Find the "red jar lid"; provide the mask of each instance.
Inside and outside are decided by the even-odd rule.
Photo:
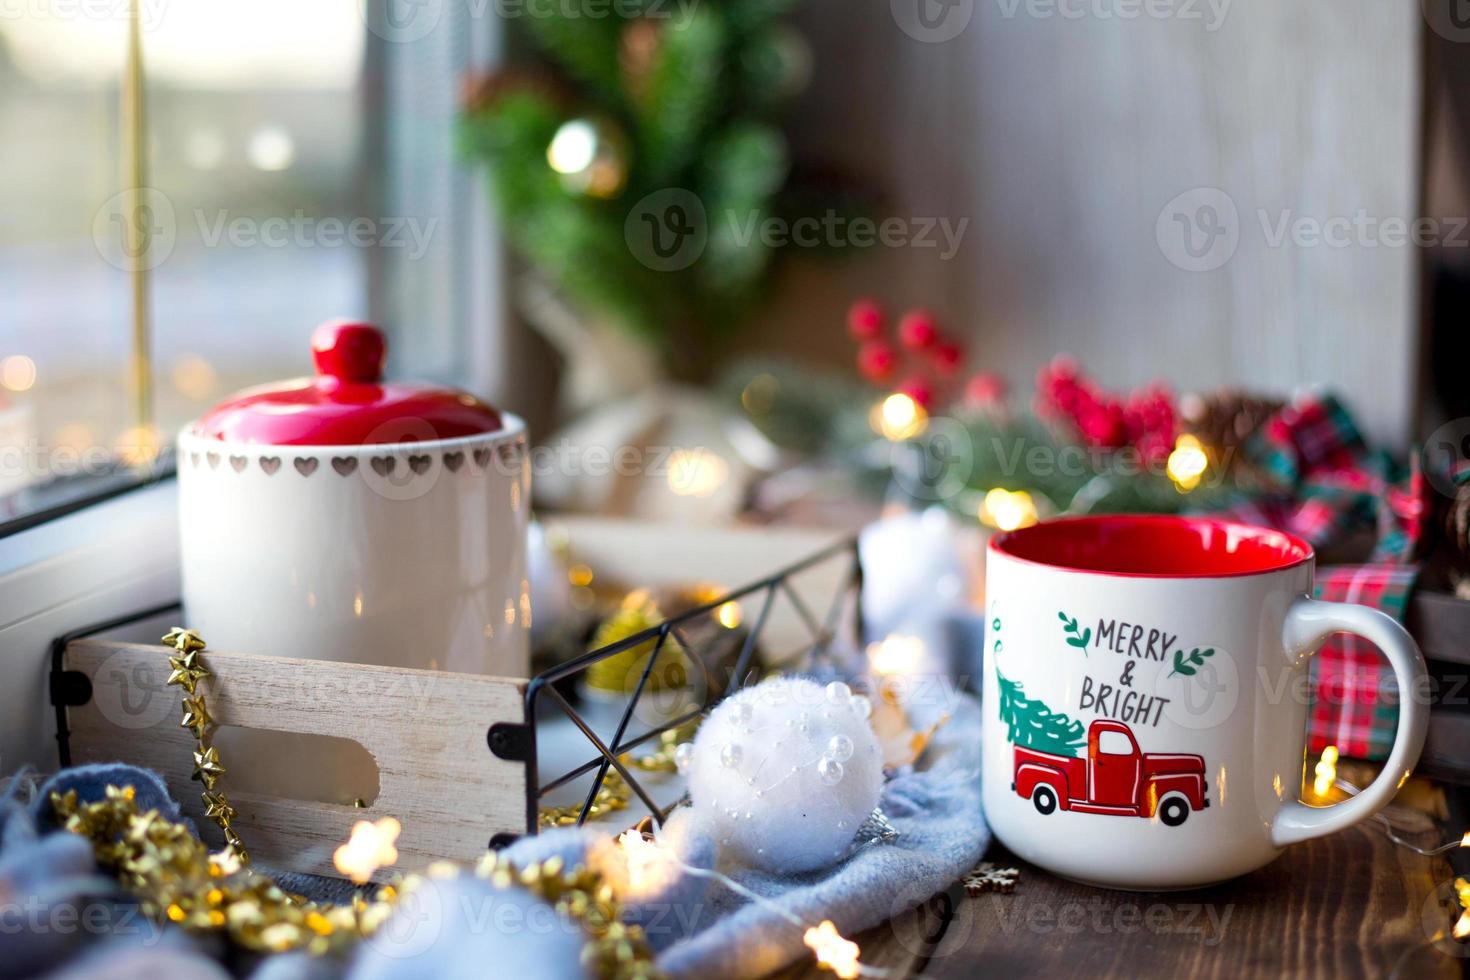
[[[380,330],[370,324],[335,320],[322,325],[313,334],[311,343],[317,376],[249,389],[214,408],[193,426],[196,436],[234,443],[307,446],[356,446],[449,439],[499,431],[503,422],[499,411],[463,391],[435,386],[381,381],[387,346]]]

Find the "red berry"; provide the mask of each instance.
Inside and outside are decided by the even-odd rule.
[[[935,344],[939,333],[934,317],[926,310],[916,310],[908,313],[901,320],[898,328],[900,341],[906,347],[913,350],[924,350]]]
[[[999,404],[1005,397],[1007,390],[1007,385],[1004,379],[997,374],[987,372],[978,374],[970,378],[965,387],[965,401],[971,405],[983,407]]]
[[[883,331],[884,314],[881,306],[875,299],[865,298],[852,303],[847,315],[847,325],[849,333],[857,341],[877,339]]]
[[[956,344],[948,342],[941,342],[935,346],[931,354],[936,370],[947,376],[956,372],[961,365],[964,355],[962,348]]]
[[[858,369],[863,376],[870,381],[880,383],[890,378],[896,365],[897,358],[891,346],[884,340],[868,340],[861,345],[857,357]]]
[[[929,383],[921,378],[910,378],[899,387],[898,392],[907,396],[925,410],[929,410],[932,406],[934,399],[934,392]]]

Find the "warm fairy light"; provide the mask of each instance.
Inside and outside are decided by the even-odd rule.
[[[679,450],[672,453],[668,461],[667,483],[672,492],[681,496],[710,497],[725,481],[729,472],[729,465],[719,455],[702,448],[690,450]]]
[[[1168,475],[1180,492],[1188,492],[1198,486],[1208,466],[1208,457],[1198,439],[1188,432],[1178,435],[1175,445],[1167,460],[1166,469]]]
[[[36,381],[37,371],[34,361],[26,355],[19,354],[9,356],[0,361],[0,384],[13,392],[24,392],[30,389]]]
[[[349,840],[337,848],[333,857],[334,865],[338,871],[358,884],[367,882],[375,871],[382,867],[394,864],[399,856],[395,845],[402,828],[399,821],[391,817],[385,817],[375,822],[359,821],[353,827]]]
[[[818,964],[844,980],[854,980],[861,975],[861,965],[859,961],[860,950],[857,944],[843,938],[830,920],[824,920],[819,926],[808,928],[803,935],[804,943],[814,951]]]
[[[656,843],[647,839],[637,829],[627,829],[618,839],[627,867],[629,888],[631,893],[645,895],[656,892],[672,883],[678,873],[677,865]]]
[[[157,458],[162,448],[162,444],[156,429],[144,426],[137,426],[125,430],[118,438],[114,447],[116,454],[128,466],[146,466],[152,464]]]
[[[875,431],[890,441],[903,441],[920,435],[927,426],[928,416],[924,408],[908,394],[899,392],[888,395],[882,402],[875,406],[870,416],[870,423]]]
[[[1456,940],[1464,940],[1470,937],[1470,881],[1461,877],[1455,880],[1455,889],[1462,911],[1451,933]]]
[[[903,676],[914,673],[922,658],[924,653],[924,643],[918,637],[899,635],[892,635],[869,647],[869,663],[874,672],[883,676]]]
[[[742,621],[742,611],[738,602],[731,600],[720,605],[715,611],[715,617],[720,624],[727,629],[736,629]]]
[[[741,392],[741,403],[746,412],[752,415],[763,415],[768,413],[773,406],[779,393],[779,381],[769,373],[761,373],[752,378]]]
[[[591,567],[584,563],[578,563],[570,567],[568,571],[568,580],[573,587],[582,588],[590,585],[594,578],[594,573]]]
[[[1314,790],[1317,796],[1327,796],[1336,779],[1336,766],[1339,756],[1339,751],[1335,745],[1328,745],[1324,749],[1315,769]]]
[[[172,365],[170,371],[170,379],[175,389],[188,398],[195,401],[205,400],[214,394],[218,381],[216,371],[208,361],[196,354],[189,354],[180,357]]]
[[[238,853],[235,848],[227,846],[220,851],[211,853],[208,857],[211,873],[217,876],[226,877],[238,873],[243,866]]]
[[[548,164],[556,172],[570,175],[579,174],[591,167],[596,157],[598,137],[594,126],[586,120],[572,120],[558,129],[547,149]]]
[[[1003,531],[1008,531],[1036,524],[1038,517],[1036,506],[1032,496],[1025,490],[1010,491],[1003,488],[994,488],[987,492],[979,512],[981,522]]]
[[[1470,830],[1467,830],[1462,839],[1459,846],[1463,848],[1470,848]]]
[[[255,130],[250,136],[247,147],[247,157],[251,165],[257,169],[269,172],[283,171],[289,168],[295,160],[295,143],[289,132],[279,125],[268,125]]]

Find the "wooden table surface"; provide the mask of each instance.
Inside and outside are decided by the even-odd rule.
[[[1447,931],[1454,921],[1453,871],[1443,858],[1425,858],[1392,844],[1379,824],[1372,823],[1289,848],[1269,867],[1224,885],[1192,892],[1130,893],[1092,888],[1061,880],[1020,861],[996,845],[986,859],[1022,870],[1015,892],[968,897],[959,886],[883,926],[852,938],[861,946],[863,963],[889,971],[890,977],[972,978],[1134,978],[1363,977],[1458,978],[1464,976],[1470,947],[1445,938],[1436,946],[1426,944],[1436,928]],[[782,978],[832,978],[807,964],[782,973]]]

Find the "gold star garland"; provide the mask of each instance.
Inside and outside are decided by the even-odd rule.
[[[204,815],[221,827],[227,847],[214,855],[185,825],[164,819],[156,809],[139,813],[133,787],[106,786],[104,800],[82,804],[74,791],[50,794],[52,807],[65,829],[90,839],[99,864],[116,871],[122,884],[139,899],[143,912],[155,921],[173,923],[191,931],[222,933],[243,949],[265,953],[303,951],[316,956],[337,951],[370,934],[387,919],[399,897],[422,887],[426,877],[412,874],[379,889],[371,901],[360,897],[346,905],[313,902],[283,890],[270,878],[250,869],[248,853],[231,823],[237,812],[216,785],[226,771],[209,739],[215,724],[198,683],[211,674],[200,656],[206,644],[196,631],[175,627],[162,640],[173,649],[167,683],[184,688],[181,723],[196,738],[193,778],[203,784]],[[578,923],[588,935],[582,961],[602,980],[651,980],[660,976],[641,928],[622,922],[622,906],[601,874],[582,866],[566,869],[558,857],[519,869],[493,852],[486,854],[473,873],[499,887],[523,887]],[[666,732],[659,751],[630,763],[655,772],[671,766],[679,731]],[[628,806],[627,785],[614,770],[604,783],[602,812]],[[456,877],[461,869],[445,861],[429,869],[429,877]]]
[[[207,645],[198,632],[175,626],[161,640],[175,651],[169,658],[170,672],[165,684],[181,686],[186,693],[181,705],[182,714],[180,726],[188,730],[197,742],[197,749],[192,753],[194,768],[192,779],[203,784],[203,799],[207,818],[213,820],[222,832],[228,848],[242,865],[249,865],[249,854],[231,823],[237,812],[229,803],[223,791],[216,792],[217,782],[227,772],[217,750],[209,743],[215,723],[209,712],[205,697],[198,689],[200,681],[211,675],[201,656]]]
[[[242,865],[232,848],[214,854],[181,823],[166,820],[155,809],[139,813],[133,787],[107,786],[103,800],[81,804],[74,791],[50,794],[51,806],[65,829],[90,839],[99,864],[115,871],[123,885],[138,898],[143,912],[156,922],[172,923],[192,932],[221,934],[243,949],[264,953],[302,951],[315,955],[337,952],[372,934],[387,920],[399,898],[424,886],[428,878],[457,877],[462,869],[446,862],[431,867],[425,875],[410,875],[377,890],[371,901],[360,897],[349,904],[316,903],[283,890],[268,877]],[[581,927],[588,937],[582,953],[583,963],[601,980],[654,980],[660,976],[641,927],[624,923],[622,906],[602,874],[580,865],[568,870],[559,857],[519,868],[493,852],[485,855],[473,874],[501,888],[520,887],[541,898]]]

